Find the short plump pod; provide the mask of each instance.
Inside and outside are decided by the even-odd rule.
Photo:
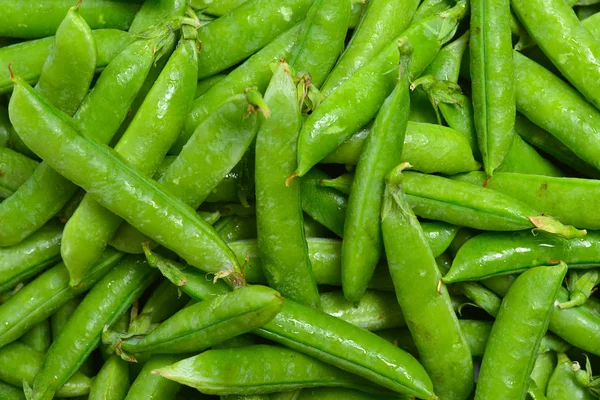
[[[480,164],[476,162],[468,142],[461,133],[453,129],[439,125],[409,121],[407,127],[405,139],[402,151],[401,160],[410,163],[414,170],[426,173],[439,173],[450,175],[462,172],[480,170]],[[333,152],[328,155],[322,162],[326,163],[347,164],[356,165],[365,142],[370,132],[370,128],[364,128],[342,144]],[[432,154],[439,155],[432,158]]]
[[[360,21],[342,55],[324,83],[322,90],[324,97],[328,96],[359,69],[370,62],[392,40],[398,37],[409,25],[419,2],[414,0],[405,1],[393,0],[375,0],[367,3],[366,7],[363,11]]]
[[[19,82],[11,98],[9,109],[14,125],[22,138],[56,170],[86,190],[102,205],[132,224],[143,233],[179,254],[192,265],[234,280],[238,279],[239,266],[232,252],[209,224],[205,222],[185,203],[164,191],[158,183],[140,174],[106,146],[80,135],[73,122],[62,115],[22,80],[15,78]],[[41,139],[39,132],[48,132],[52,140]]]
[[[378,392],[377,387],[360,378],[308,356],[286,348],[266,345],[256,345],[234,349],[209,350],[197,356],[183,360],[170,366],[154,370],[164,377],[195,388],[203,393],[216,395],[243,394],[260,394],[323,386],[352,388],[369,392]]]
[[[0,248],[0,293],[10,289],[22,282],[44,270],[60,260],[60,242],[62,234],[62,225],[51,221],[28,238],[16,245],[5,248]]]
[[[65,266],[61,263],[48,270],[26,285],[0,306],[0,320],[5,321],[0,327],[0,347],[12,342],[20,337],[32,327],[50,317],[62,306],[80,294],[88,290],[110,271],[123,256],[123,254],[111,249],[107,249],[102,257],[94,267],[90,269],[79,287],[73,289],[68,285],[69,279]]]
[[[274,4],[269,0],[253,0],[247,2],[220,18],[198,29],[198,36],[202,44],[202,51],[198,59],[198,77],[202,78],[210,76],[236,64],[271,42],[278,35],[291,27],[305,17],[313,2],[312,0],[294,0],[288,1],[283,5]]]
[[[344,237],[341,256],[342,266],[342,287],[346,298],[351,301],[359,301],[365,291],[383,252],[383,241],[381,235],[381,225],[377,223],[381,212],[382,198],[385,187],[384,176],[400,161],[408,120],[410,107],[409,84],[409,67],[413,49],[411,43],[405,40],[399,43],[400,53],[400,74],[397,85],[381,107],[361,152],[349,197],[344,224]]]
[[[572,268],[590,268],[600,265],[600,232],[588,231],[588,235],[569,240],[545,233],[534,234],[528,230],[522,232],[489,232],[478,235],[468,241],[460,248],[455,257],[450,270],[444,277],[444,281],[449,283],[470,280],[478,280],[494,276],[518,273],[533,267],[545,265],[553,265],[562,260]]]
[[[596,168],[600,166],[597,155],[600,150],[600,111],[591,104],[576,90],[551,72],[520,53],[514,52],[517,110],[528,118],[532,122],[550,133],[583,160]]]
[[[135,356],[147,356],[153,354],[173,354],[199,352],[210,347],[215,344],[242,334],[262,326],[270,321],[280,311],[283,304],[283,298],[274,290],[264,286],[257,286],[253,285],[241,288],[232,292],[188,306],[160,324],[148,334],[141,337],[135,336],[129,339],[125,339],[116,343],[116,348]]]
[[[55,41],[55,37],[48,37],[41,39],[27,41],[0,48],[0,64],[6,65],[10,62],[13,62],[15,72],[32,84],[37,82],[40,76],[42,69]],[[120,52],[136,39],[124,31],[113,29],[101,29],[93,31],[97,54],[96,63],[96,68],[102,68],[109,64]],[[0,73],[0,94],[12,91],[13,84],[9,76],[8,70],[3,69]],[[68,4],[72,5],[71,0]]]
[[[298,90],[288,65],[281,61],[277,66],[270,83],[265,93],[265,101],[270,107],[270,117],[262,120],[257,134],[255,150],[255,179],[256,201],[257,241],[263,270],[270,286],[276,289],[284,296],[311,307],[319,307],[319,296],[309,259],[303,224],[303,215],[300,199],[300,180],[288,180],[296,168],[296,161],[298,133],[302,125],[301,106],[298,101]]]
[[[6,198],[11,195],[31,176],[39,164],[38,162],[9,148],[4,147],[0,147],[0,198]]]
[[[517,278],[504,298],[499,312],[492,328],[481,366],[475,397],[477,399],[525,399],[537,351],[542,337],[547,329],[557,295],[567,270],[566,264],[562,263],[554,267],[537,267],[527,271]]]
[[[36,376],[33,387],[33,399],[38,400],[52,399],[54,394],[83,363],[94,349],[99,345],[102,332],[105,326],[113,324],[133,303],[157,277],[157,271],[149,267],[138,257],[131,256],[125,259],[99,282],[93,288],[80,304],[57,339],[53,343],[47,354],[42,367]]]
[[[54,34],[62,21],[66,13],[75,3],[69,0],[52,1],[48,4],[39,4],[35,6],[3,0],[0,4],[3,11],[0,21],[0,36],[4,36],[30,39],[35,38],[43,38]],[[80,12],[90,26],[94,29],[111,28],[123,30],[127,30],[140,6],[134,2],[115,2],[103,0],[92,0],[82,3]]]
[[[576,373],[573,368],[573,363],[566,354],[562,353],[557,354],[558,362],[548,382],[546,394],[548,399],[559,400],[592,400],[596,398],[577,378]]]
[[[25,383],[30,386],[33,385],[34,380],[44,361],[45,354],[33,349],[23,343],[15,342],[4,346],[0,350],[0,380],[18,387],[22,387]],[[70,397],[86,395],[90,392],[91,379],[77,371],[56,393],[56,397]]]
[[[591,33],[585,28],[572,9],[566,2],[559,0],[544,1],[538,0],[533,1],[511,0],[512,8],[531,36],[552,62],[561,72],[591,103],[600,108],[600,83],[600,44]]]
[[[127,362],[114,355],[106,361],[98,373],[93,379],[89,395],[88,400],[123,400],[127,394],[130,386]]]
[[[181,388],[180,384],[172,380],[166,379],[160,375],[154,372],[156,369],[166,367],[182,359],[177,355],[156,355],[146,362],[140,373],[132,384],[124,400],[140,400],[144,399],[165,400],[174,399]]]
[[[469,347],[461,330],[446,287],[440,284],[441,274],[418,221],[401,189],[401,165],[391,171],[386,178],[386,187],[381,210],[381,223],[385,252],[397,299],[419,353],[420,360],[431,377],[436,394],[442,398],[453,399],[465,399],[473,388],[473,365]],[[397,237],[402,237],[402,241],[398,242]]]

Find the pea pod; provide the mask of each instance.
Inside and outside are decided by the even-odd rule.
[[[237,281],[239,270],[236,259],[211,226],[199,218],[194,210],[178,199],[166,193],[151,179],[143,176],[104,146],[88,138],[79,135],[72,122],[60,114],[19,78],[14,78],[18,83],[16,89],[13,93],[9,107],[11,118],[21,137],[56,169],[92,194],[98,202],[137,227],[154,239],[179,254],[191,264],[211,271]],[[39,132],[48,132],[52,140],[39,140]]]
[[[130,386],[129,380],[127,363],[116,356],[111,356],[104,364],[92,382],[88,399],[91,400],[123,400],[127,394]]]
[[[545,394],[547,389],[549,380],[556,366],[557,362],[557,357],[555,353],[548,351],[550,352],[541,353],[537,355],[531,375],[531,379],[535,382],[536,387],[544,392]]]
[[[5,147],[0,147],[0,197],[3,198],[9,197],[13,193],[29,178],[38,166],[38,162],[24,155]]]
[[[194,92],[193,84],[197,81],[197,54],[195,28],[184,25],[182,39],[134,117],[115,149],[125,160],[143,174],[152,175],[178,136],[184,122],[186,112],[192,104]],[[102,207],[88,193],[66,225],[61,245],[61,255],[72,277],[71,285],[77,285],[84,273],[98,258],[122,221],[119,217]],[[93,231],[87,228],[94,225]]]
[[[141,294],[157,277],[156,271],[150,268],[141,260],[135,257],[130,257],[125,259],[99,282],[94,287],[81,303],[64,328],[62,333],[52,345],[46,356],[44,363],[36,376],[33,387],[33,400],[51,399],[55,393],[83,363],[92,351],[98,346],[103,328],[115,322],[120,316]]]
[[[348,400],[387,400],[401,398],[397,396],[375,395],[371,393],[368,394],[357,390],[345,388],[335,388],[321,387],[323,388],[305,389],[302,390],[297,400],[333,400],[342,398]]]
[[[10,137],[11,127],[10,121],[8,117],[8,111],[6,107],[2,106],[0,108],[0,147],[5,147],[10,144],[9,141]]]
[[[351,301],[358,301],[363,295],[383,252],[383,242],[381,236],[381,227],[379,223],[370,223],[378,220],[382,205],[382,197],[385,187],[384,178],[388,171],[400,162],[410,107],[408,72],[413,49],[411,42],[399,40],[400,56],[400,75],[396,86],[379,111],[360,156],[348,202],[348,207],[344,224],[344,239],[342,243],[342,287],[346,298]]]
[[[577,379],[575,371],[573,369],[573,364],[566,354],[560,353],[558,356],[558,363],[548,382],[547,393],[548,398],[559,400],[591,400],[595,398]]]
[[[153,357],[145,363],[140,373],[132,384],[124,400],[132,400],[153,398],[154,399],[170,399],[174,398],[181,387],[178,383],[164,378],[160,375],[154,372],[156,369],[165,367],[175,362],[179,361],[182,357],[175,355],[158,355]]]
[[[584,304],[594,291],[600,280],[600,274],[598,270],[594,269],[581,274],[576,271],[571,271],[569,275],[568,287],[570,298],[568,302],[559,304],[559,308],[570,308]]]
[[[183,15],[187,6],[187,2],[184,0],[161,0],[159,1],[143,2],[142,6],[136,14],[128,29],[131,34],[139,34],[162,21],[175,15]]]
[[[33,384],[36,375],[42,366],[44,360],[45,354],[35,350],[24,344],[16,342],[3,346],[0,350],[0,379],[3,381],[21,388],[25,382],[29,385]],[[90,392],[91,379],[77,371],[57,392],[56,397],[70,397],[86,395]]]
[[[562,263],[558,266],[550,268],[546,267],[537,267],[525,272],[517,278],[504,299],[490,335],[482,363],[475,398],[480,399],[487,399],[495,393],[502,393],[509,398],[523,398],[528,388],[537,350],[542,337],[547,328],[553,311],[554,303],[567,269],[566,264]]]
[[[45,319],[47,320],[42,321],[34,326],[21,337],[20,341],[25,344],[29,347],[41,353],[46,353],[51,344],[52,338],[51,334],[50,319]]]
[[[315,220],[323,225],[340,237],[343,236],[345,214],[348,202],[346,197],[336,190],[331,188],[321,187],[320,182],[324,179],[328,179],[331,177],[317,168],[313,168],[301,179],[301,203],[303,211]]]
[[[522,139],[519,135],[515,135],[513,139],[512,144],[501,165],[495,170],[499,172],[509,172],[561,177],[566,175],[554,164],[541,156],[535,149]]]
[[[60,242],[62,234],[62,226],[55,223],[49,223],[19,244],[6,248],[0,248],[0,293],[8,290],[49,267],[59,261],[59,255]]]
[[[235,349],[209,350],[197,356],[183,360],[170,366],[158,369],[157,372],[166,378],[195,388],[203,393],[217,395],[240,394],[259,394],[322,386],[345,387],[377,392],[377,387],[348,373],[295,351],[279,347],[264,345],[257,345]]]
[[[405,166],[401,164],[390,172],[386,178],[386,187],[381,212],[381,223],[386,255],[397,298],[420,355],[420,360],[432,379],[435,392],[440,396],[451,399],[463,399],[471,392],[473,385],[473,363],[466,339],[461,331],[446,287],[440,284],[441,274],[416,217],[412,211],[400,186],[401,178],[400,171]],[[402,243],[398,243],[396,239],[399,234],[403,237]],[[444,326],[443,333],[438,327]]]
[[[23,390],[0,381],[0,395],[3,399],[8,400],[26,400]]]
[[[60,307],[78,295],[86,291],[102,278],[123,257],[122,253],[107,248],[102,258],[88,273],[86,277],[82,282],[80,287],[72,288],[68,286],[68,272],[62,263],[57,265],[45,272],[25,286],[0,306],[0,319],[6,324],[0,325],[0,347],[12,342],[20,337],[29,329],[36,324],[48,318]]]

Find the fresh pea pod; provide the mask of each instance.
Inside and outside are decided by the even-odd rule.
[[[0,105],[0,147],[5,147],[12,144],[9,143],[11,130],[12,124],[11,126],[10,121],[8,115],[8,111],[6,107]]]
[[[58,113],[56,109],[49,105],[29,86],[19,78],[15,78],[18,84],[11,98],[9,109],[14,124],[22,138],[60,172],[70,178],[94,196],[98,202],[137,227],[154,239],[179,254],[191,264],[219,274],[235,281],[239,279],[239,267],[233,254],[211,226],[199,218],[194,210],[178,199],[168,194],[154,181],[139,174],[135,169],[128,165],[108,148],[88,138],[79,135],[74,123]],[[53,140],[40,140],[39,133],[44,131],[50,133]]]
[[[127,394],[130,386],[128,372],[128,365],[125,361],[116,356],[111,356],[104,364],[92,382],[88,399],[91,400],[123,400]]]
[[[34,381],[32,398],[36,400],[52,399],[54,394],[84,362],[89,355],[99,344],[103,328],[115,322],[156,278],[158,274],[154,269],[150,268],[138,257],[130,257],[123,260],[114,270],[110,272],[99,282],[93,288],[80,304],[58,338],[53,343],[47,354],[43,364]]]
[[[565,173],[560,170],[556,165],[544,158],[531,146],[518,135],[514,135],[513,141],[509,151],[506,155],[501,165],[495,170],[498,172],[509,172],[561,177],[565,176]]]
[[[0,292],[3,292],[11,288],[44,270],[55,263],[59,261],[60,256],[59,251],[62,232],[62,226],[52,222],[47,224],[28,238],[16,245],[6,248],[0,248]]]
[[[253,216],[243,216],[234,215],[224,218],[215,224],[215,228],[221,237],[228,243],[233,241],[249,239],[257,237],[257,229],[256,218]]]
[[[401,171],[405,166],[401,164],[390,172],[386,177],[386,187],[381,212],[381,223],[386,255],[397,298],[419,353],[420,359],[432,379],[435,392],[444,398],[453,399],[464,399],[473,389],[473,362],[466,339],[461,330],[446,287],[440,284],[441,274],[421,228],[400,186],[402,182]],[[404,239],[400,244],[396,239],[399,235]],[[440,332],[440,325],[445,328]]]
[[[547,391],[546,393],[549,399],[562,400],[591,400],[595,398],[582,383],[577,380],[575,371],[573,369],[573,364],[566,354],[562,353],[557,355],[558,359],[558,362],[548,382]]]
[[[27,400],[22,389],[10,385],[0,381],[0,395],[3,399],[8,400]]]
[[[161,0],[157,1],[144,1],[141,7],[135,16],[129,27],[129,33],[134,34],[139,34],[162,21],[175,15],[183,15],[187,6],[187,1],[183,0]]]
[[[3,346],[0,350],[0,379],[3,381],[21,388],[26,383],[31,386],[44,361],[45,354],[33,349],[26,345],[18,342],[16,342]],[[91,379],[77,371],[56,393],[56,397],[74,397],[88,394],[90,390]]]
[[[325,179],[330,179],[330,176],[316,168],[312,168],[301,180],[301,204],[304,212],[340,237],[344,236],[343,235],[345,215],[348,202],[347,198],[338,191],[332,188],[323,187],[320,182]]]
[[[161,399],[173,399],[182,386],[178,382],[166,379],[154,371],[168,366],[180,360],[182,357],[175,355],[158,355],[153,357],[145,363],[143,369],[132,384],[124,400]]]
[[[365,393],[357,390],[345,388],[336,388],[320,387],[322,388],[306,389],[302,390],[296,400],[334,400],[338,399],[353,400],[383,400],[400,399],[403,398],[396,395],[389,396],[383,395],[377,395],[370,393]],[[271,396],[272,400],[275,400],[272,394]]]
[[[523,398],[528,388],[531,372],[533,368],[536,353],[543,335],[546,330],[553,311],[554,303],[567,270],[566,264],[562,263],[555,267],[537,267],[525,272],[517,278],[504,299],[490,335],[482,363],[475,398],[480,399],[488,399],[496,393],[500,393],[508,398]]]
[[[20,337],[29,329],[36,324],[50,317],[59,308],[70,300],[94,286],[124,255],[112,249],[107,249],[102,258],[89,272],[78,288],[71,288],[68,284],[68,272],[62,262],[45,272],[25,286],[0,306],[0,320],[6,322],[0,326],[0,347],[12,342]]]
[[[348,202],[344,227],[341,258],[342,262],[342,287],[346,298],[351,301],[359,301],[365,291],[383,252],[383,241],[381,235],[381,225],[371,221],[378,221],[382,205],[382,197],[385,187],[384,177],[390,170],[400,162],[410,109],[409,82],[408,77],[413,48],[411,43],[401,39],[399,43],[400,57],[400,74],[397,85],[381,107],[361,152]]]
[[[600,274],[598,270],[594,269],[581,274],[576,271],[570,271],[568,283],[568,288],[570,297],[568,302],[558,304],[560,308],[569,308],[578,306],[584,304],[594,291],[596,286],[600,283]]]
[[[182,39],[144,100],[126,131],[115,147],[115,151],[140,172],[147,175],[153,175],[164,157],[177,138],[185,120],[185,114],[193,100],[194,90],[193,86],[197,79],[197,63],[196,32],[194,27],[184,26]],[[123,220],[98,204],[88,193],[66,225],[61,245],[61,256],[72,277],[71,285],[77,285],[86,270],[96,261]],[[88,229],[91,225],[95,229]]]
[[[183,360],[170,366],[158,369],[157,372],[166,378],[195,388],[203,393],[217,395],[240,394],[259,394],[323,386],[346,387],[377,393],[377,387],[348,373],[295,351],[280,347],[264,345],[256,345],[235,349],[209,350],[197,356]]]
[[[51,320],[47,319],[42,321],[34,326],[21,337],[20,341],[31,348],[41,353],[46,353],[52,341],[50,321]]]
[[[535,382],[536,387],[546,393],[547,388],[549,380],[557,364],[557,358],[556,353],[549,351],[537,355],[533,368],[531,375],[531,379]]]
[[[37,161],[33,160],[28,157],[8,148],[0,147],[0,198],[4,198],[8,197],[18,189],[33,173],[39,164]]]

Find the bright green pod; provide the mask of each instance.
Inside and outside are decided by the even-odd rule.
[[[134,34],[139,34],[164,20],[177,15],[183,16],[187,6],[187,1],[183,0],[159,0],[155,1],[144,1],[141,7],[135,16],[129,27],[129,33]]]
[[[383,104],[376,117],[370,133],[361,152],[348,201],[348,206],[344,223],[344,237],[341,254],[342,268],[342,286],[345,297],[351,301],[359,301],[363,295],[383,253],[383,241],[381,235],[381,227],[378,222],[382,204],[382,198],[385,187],[385,177],[390,170],[399,163],[405,138],[410,107],[409,84],[409,68],[413,50],[411,42],[400,42],[400,74],[397,85],[393,91]]]
[[[322,388],[307,389],[303,389],[296,400],[335,400],[339,399],[350,400],[381,400],[402,399],[402,397],[398,397],[398,395],[376,395],[372,393],[366,393],[354,389],[342,388],[336,388],[320,387]],[[409,400],[409,397],[405,398]]]
[[[130,387],[127,362],[116,356],[111,356],[104,364],[98,373],[93,379],[89,395],[88,400],[123,400],[127,394]]]
[[[348,202],[346,196],[334,189],[322,186],[320,182],[325,179],[329,179],[331,177],[317,168],[311,168],[301,180],[301,205],[304,212],[340,237],[344,236],[343,235],[345,214]]]
[[[132,384],[130,389],[124,400],[138,400],[147,399],[166,400],[175,398],[181,387],[179,383],[165,378],[155,372],[156,369],[166,367],[180,360],[181,356],[171,355],[158,355],[153,357],[145,363],[140,373]]]
[[[401,165],[391,171],[385,179],[386,187],[381,212],[381,224],[387,261],[398,301],[419,352],[420,361],[431,378],[435,393],[442,398],[451,399],[465,399],[473,389],[473,363],[468,344],[461,330],[447,288],[441,283],[441,274],[418,221],[399,184],[403,180],[400,171],[405,165]],[[397,241],[398,236],[402,237],[402,242]]]
[[[0,147],[0,198],[6,198],[16,191],[31,176],[39,164],[38,162],[28,157],[6,147]]]
[[[56,311],[50,318],[51,327],[52,335],[52,341],[56,340],[64,328],[67,322],[73,314],[81,301],[81,297],[75,297],[60,307]]]
[[[0,398],[7,400],[27,400],[22,389],[10,385],[0,381]]]
[[[196,91],[194,98],[196,99],[200,97],[210,90],[210,89],[227,76],[224,72],[223,74],[216,74],[212,76],[202,79],[197,82]]]
[[[447,0],[423,0],[417,9],[411,21],[412,25],[423,19],[442,12],[450,8],[454,5],[454,2]]]
[[[502,393],[509,398],[524,398],[529,386],[529,382],[538,348],[543,335],[547,329],[557,295],[567,270],[566,263],[555,267],[537,267],[525,272],[517,278],[504,298],[502,304],[491,332],[481,366],[475,399],[488,399],[496,393]],[[527,303],[527,307],[522,306]]]
[[[535,384],[537,388],[541,390],[545,393],[547,389],[549,380],[557,364],[557,355],[553,352],[549,351],[547,352],[538,354],[535,361],[533,369],[531,374],[531,378]]]
[[[21,337],[20,341],[29,347],[41,353],[46,353],[52,341],[50,319],[45,319],[47,320],[42,321],[34,326]]]
[[[284,296],[311,307],[319,307],[319,296],[310,263],[303,225],[303,216],[300,199],[300,182],[290,178],[296,167],[297,139],[302,123],[301,109],[298,100],[298,90],[287,63],[279,62],[263,98],[270,108],[270,117],[262,120],[257,134],[255,150],[256,215],[258,247],[264,273],[270,286],[276,289]]]
[[[8,109],[4,106],[0,106],[0,147],[4,147],[9,146],[14,147],[12,143],[10,143],[10,135],[12,126],[9,119],[8,114]]]
[[[512,144],[501,165],[495,170],[498,172],[510,172],[560,177],[565,176],[565,173],[552,163],[540,155],[535,149],[522,139],[519,135],[515,135]]]
[[[566,354],[560,352],[557,356],[558,360],[555,368],[548,382],[546,394],[549,399],[558,400],[592,400],[596,398],[577,378],[576,373],[573,368],[573,363]]]

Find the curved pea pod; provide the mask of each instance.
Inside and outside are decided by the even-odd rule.
[[[22,336],[25,332],[36,324],[50,317],[56,310],[69,301],[90,288],[112,269],[115,264],[122,258],[123,254],[111,249],[107,249],[102,258],[87,274],[80,287],[72,288],[68,286],[68,272],[62,263],[45,272],[25,286],[0,306],[0,320],[5,321],[0,327],[0,347],[12,342]]]
[[[322,386],[345,387],[377,392],[377,387],[348,373],[295,351],[279,347],[264,345],[256,345],[235,349],[209,350],[197,356],[183,360],[170,366],[154,370],[164,377],[195,388],[203,393],[217,395],[242,394],[259,394]]]
[[[88,399],[91,400],[123,400],[127,394],[130,387],[127,362],[116,356],[111,356],[104,364],[92,382]]]
[[[468,48],[470,36],[470,32],[466,31],[457,39],[441,48],[441,49],[429,66],[423,71],[423,75],[432,75],[437,81],[449,81],[457,84],[464,54]],[[445,0],[431,0],[429,3],[435,3],[437,7],[447,7],[449,1]],[[423,2],[422,6],[428,3],[427,2]]]
[[[50,320],[46,319],[33,327],[20,338],[21,342],[41,353],[46,353],[52,341]]]
[[[552,163],[543,157],[531,146],[518,135],[514,135],[513,141],[509,151],[506,155],[501,165],[495,170],[498,172],[509,172],[561,177],[565,176],[565,173]]]
[[[478,280],[494,276],[523,272],[527,269],[538,266],[555,264],[560,260],[568,264],[570,268],[589,268],[600,265],[600,232],[590,231],[583,237],[567,239],[544,233],[535,235],[528,231],[507,233],[493,232],[486,232],[471,239],[462,246],[457,253],[450,270],[443,278],[447,283],[469,280]]]
[[[547,388],[549,380],[557,364],[557,357],[555,353],[548,351],[548,352],[538,354],[535,361],[531,375],[531,380],[535,383],[536,387],[546,393]]]
[[[300,35],[299,45],[292,56],[288,61],[299,73],[308,73],[312,85],[319,88],[327,77],[343,49],[351,11],[351,2],[332,0],[315,0],[309,10],[303,25],[303,31]],[[327,46],[322,45],[327,42]]]
[[[185,119],[185,113],[192,104],[194,92],[193,84],[197,81],[197,51],[194,27],[184,26],[182,39],[144,100],[138,111],[114,149],[126,161],[140,172],[149,176],[153,175],[163,158],[178,136]],[[61,245],[61,256],[72,277],[72,285],[77,285],[85,270],[94,264],[123,220],[96,202],[88,193],[67,223]],[[93,225],[95,229],[87,229]]]
[[[10,62],[13,62],[15,74],[17,73],[30,83],[36,83],[39,78],[46,59],[49,55],[55,41],[55,37],[46,37],[48,38],[39,39],[23,42],[0,48],[0,64],[6,65]],[[96,68],[103,68],[125,48],[136,39],[124,31],[113,29],[101,29],[93,31],[94,40],[96,44],[97,57],[96,58]],[[13,84],[6,69],[0,72],[0,93],[5,93],[12,90]],[[70,7],[73,1],[69,1]]]
[[[47,1],[35,6],[21,4],[3,0],[0,4],[3,11],[0,21],[0,36],[4,36],[30,39],[47,37],[55,33],[68,10],[75,4],[71,0]],[[126,2],[99,0],[93,0],[82,3],[80,12],[87,22],[93,29],[110,28],[125,30],[129,27],[136,13],[139,9],[139,4]]]
[[[394,39],[398,37],[409,25],[418,5],[418,1],[412,0],[408,1],[388,0],[374,0],[368,2],[364,8],[360,21],[342,55],[324,83],[322,90],[323,95],[327,97],[362,67],[367,64]]]
[[[383,252],[383,246],[380,223],[371,223],[377,221],[381,211],[382,197],[385,185],[384,179],[387,172],[400,162],[409,114],[410,105],[408,71],[413,50],[411,43],[402,39],[398,42],[400,53],[400,75],[396,86],[379,110],[361,153],[349,197],[344,227],[341,258],[342,262],[342,287],[346,298],[351,301],[358,301],[364,293]]]
[[[568,283],[568,288],[570,296],[569,300],[570,301],[558,304],[560,308],[569,308],[578,306],[584,304],[596,289],[596,287],[600,282],[600,274],[598,270],[594,269],[581,274],[576,271],[570,271]]]
[[[139,34],[164,20],[175,15],[183,15],[186,9],[188,1],[183,0],[161,0],[157,1],[152,1],[148,2],[144,1],[141,7],[135,16],[129,27],[129,33],[134,34]]]
[[[154,330],[142,337],[134,336],[128,339],[119,340],[115,345],[117,353],[123,352],[125,356],[139,357],[154,354],[173,354],[199,352],[210,347],[215,344],[250,331],[266,324],[281,310],[283,303],[283,298],[274,290],[264,286],[247,286],[226,294],[188,306],[157,326]]]
[[[546,393],[549,399],[564,400],[591,400],[595,398],[581,382],[577,379],[576,374],[573,368],[573,363],[565,353],[560,353],[556,356],[558,357],[558,362],[548,382],[547,391]]]
[[[480,164],[474,158],[469,144],[458,131],[439,125],[409,121],[407,127],[405,139],[401,157],[402,161],[410,163],[413,169],[425,173],[440,173],[448,175],[452,175],[456,173],[479,170]],[[349,164],[356,165],[365,141],[370,131],[369,129],[362,129],[341,145],[324,159],[324,163]],[[436,154],[440,156],[432,157],[432,154]]]
[[[10,145],[10,147],[14,148],[14,145],[10,141],[10,136],[12,128],[8,115],[8,110],[5,106],[1,106],[0,109],[0,147],[5,147]]]
[[[13,122],[22,137],[54,168],[93,195],[99,203],[142,230],[145,234],[179,254],[191,264],[231,278],[238,280],[239,267],[234,255],[209,224],[200,219],[193,209],[180,200],[166,193],[155,181],[141,175],[105,146],[85,137],[79,135],[72,122],[61,115],[41,98],[36,92],[19,78],[14,78],[19,82],[12,96],[9,108]],[[52,140],[40,140],[40,132],[48,132]]]
[[[5,248],[0,248],[0,293],[9,289],[33,276],[59,261],[60,257],[60,242],[62,234],[62,225],[51,222],[46,225],[19,244]]]
[[[255,86],[261,93],[265,90],[272,76],[270,64],[280,59],[287,59],[295,47],[303,24],[298,24],[279,36],[216,84],[202,96],[195,100],[191,108],[180,136],[170,151],[171,154],[178,154],[202,122],[218,110],[221,104],[231,97],[242,92],[247,88]]]
[[[517,110],[535,124],[547,131],[583,160],[598,169],[600,164],[596,156],[600,150],[599,141],[599,132],[594,128],[600,124],[600,111],[591,104],[577,91],[552,73],[520,53],[514,52]]]
[[[473,389],[473,362],[466,339],[461,330],[446,287],[440,284],[441,274],[417,219],[400,188],[401,177],[400,172],[405,166],[401,164],[390,172],[385,179],[386,187],[381,212],[381,224],[386,256],[397,299],[403,312],[407,324],[419,352],[420,360],[433,381],[434,389],[437,395],[449,399],[464,399]],[[402,242],[397,241],[398,236],[402,237]],[[442,332],[440,326],[444,327]]]
[[[202,78],[218,73],[242,60],[268,44],[280,34],[304,18],[312,4],[312,0],[297,0],[289,1],[280,6],[272,4],[270,0],[253,0],[247,2],[220,18],[198,29],[198,36],[202,44],[202,52],[199,56],[198,63],[198,77]]]
[[[540,216],[540,213],[526,204],[504,194],[490,191],[485,188],[432,175],[427,175],[414,172],[404,172],[402,184],[408,200],[416,215],[425,218],[432,219],[483,230],[522,230],[536,228],[568,238],[584,236],[586,231],[580,231],[571,226],[566,226],[550,217]]]
[[[6,198],[13,194],[33,173],[39,164],[37,161],[33,160],[28,157],[8,148],[0,147],[0,198]]]
[[[329,175],[316,168],[312,168],[301,180],[301,203],[303,211],[315,220],[320,223],[340,237],[343,237],[345,214],[348,202],[347,198],[337,190],[331,188],[321,187],[320,182],[324,179],[330,179]]]
[[[10,385],[0,381],[0,395],[3,399],[8,400],[27,400],[22,389]]]
[[[215,228],[221,237],[228,243],[232,241],[243,240],[257,237],[257,227],[256,218],[253,216],[245,216],[231,215],[233,216],[226,217],[220,220],[215,226]]]
[[[52,345],[46,356],[43,364],[34,381],[32,398],[36,400],[51,399],[55,393],[83,363],[89,355],[99,344],[103,328],[115,322],[157,277],[158,273],[137,257],[130,257],[123,260],[114,270],[110,272],[99,282],[93,288],[82,301],[63,329],[62,333]]]
[[[25,383],[31,386],[44,361],[45,354],[33,349],[26,345],[18,342],[15,342],[4,346],[0,350],[0,379],[3,381],[18,387],[22,387]],[[56,393],[56,397],[72,397],[86,395],[90,392],[91,379],[77,371]]]
[[[490,335],[481,366],[475,398],[488,399],[495,393],[502,393],[509,398],[523,398],[529,386],[529,381],[538,348],[542,337],[548,326],[554,307],[554,303],[567,270],[566,264],[562,263],[555,267],[537,267],[527,271],[518,277],[512,285],[503,301]]]
[[[158,368],[166,367],[182,359],[176,355],[157,355],[150,358],[144,365],[140,373],[132,384],[124,400],[130,400],[147,399],[151,398],[156,399],[170,399],[174,398],[181,388],[180,384],[174,381],[166,379],[160,375],[154,372]]]

